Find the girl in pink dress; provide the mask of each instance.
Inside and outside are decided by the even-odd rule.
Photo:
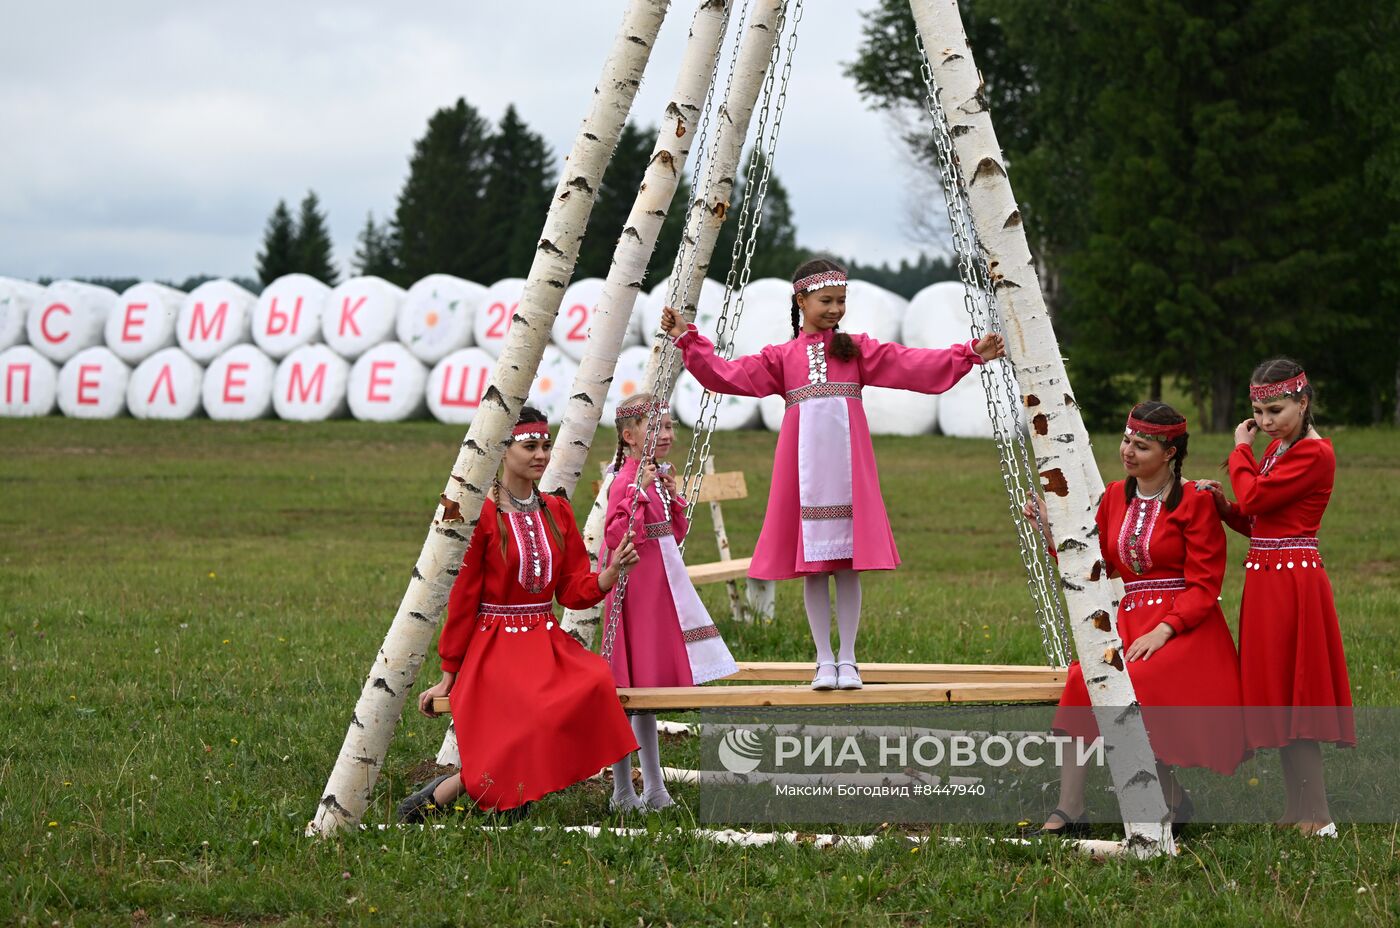
[[[749,574],[756,579],[804,579],[806,610],[818,654],[814,690],[862,688],[854,651],[860,615],[860,570],[891,570],[900,563],[882,498],[870,435],[861,400],[863,386],[883,386],[933,394],[947,391],[976,365],[1005,355],[1001,336],[994,334],[946,349],[912,349],[837,330],[845,311],[847,273],[836,261],[815,258],[796,269],[791,310],[793,340],[729,362],[717,356],[711,343],[668,306],[661,325],[682,350],[685,366],[708,390],[748,396],[785,395],[787,408],[778,438],[769,502]],[[834,656],[830,644],[830,581],[835,578],[840,651]]]
[[[673,432],[670,412],[648,393],[630,397],[616,412],[619,435],[616,471],[609,493],[605,530],[605,551],[633,539],[639,560],[631,570],[621,602],[615,605],[616,589],[610,591],[603,605],[604,649],[618,687],[669,687],[697,685],[737,673],[737,666],[689,579],[679,548],[687,533],[686,505],[668,465],[661,463],[672,448]],[[658,810],[673,804],[662,778],[655,713],[638,713],[630,716],[643,771],[643,795],[639,798],[632,785],[630,754],[613,766],[614,786],[611,806],[618,811]],[[651,421],[655,418],[654,456],[644,464],[643,458]],[[638,489],[638,470],[643,476]]]

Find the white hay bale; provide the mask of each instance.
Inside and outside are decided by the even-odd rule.
[[[261,293],[254,309],[251,330],[253,340],[266,356],[279,361],[298,348],[320,341],[323,312],[332,289],[317,279],[306,274],[294,273],[275,278]]]
[[[593,317],[602,294],[604,283],[602,278],[587,278],[571,283],[564,295],[552,329],[553,344],[571,360],[578,361],[582,358],[587,341]]]
[[[786,402],[784,397],[780,395],[761,397],[760,404],[761,425],[766,429],[775,432],[780,430],[786,411]]]
[[[753,397],[718,394],[712,397],[710,408],[706,410],[706,418],[715,410],[715,429],[719,431],[731,431],[752,428],[760,423],[760,399]],[[682,374],[676,385],[673,404],[677,416],[684,425],[693,429],[698,428],[704,389],[694,377],[687,373]]]
[[[178,316],[186,295],[183,291],[154,282],[141,282],[129,288],[121,294],[104,327],[104,339],[107,346],[125,363],[138,364],[161,350],[175,345]]]
[[[192,418],[200,411],[202,403],[202,383],[205,369],[178,347],[168,347],[155,352],[139,364],[129,377],[127,389],[127,407],[134,417],[142,419],[161,419],[180,420]]]
[[[389,342],[372,347],[357,359],[350,372],[347,397],[350,410],[355,419],[380,422],[401,421],[420,416],[426,408],[425,391],[428,368],[403,345],[397,342]]]
[[[718,319],[724,305],[725,285],[706,277],[702,284],[695,323],[700,332],[711,340],[715,340]],[[669,278],[661,281],[649,294],[644,306],[639,294],[638,308],[642,310],[642,331],[647,347],[655,344],[663,309],[670,298]]]
[[[489,289],[483,285],[447,274],[431,274],[414,283],[407,292],[396,329],[398,340],[420,360],[430,365],[435,364],[453,352],[473,344],[473,325]]]
[[[523,293],[525,282],[522,278],[505,278],[494,283],[489,287],[473,320],[473,335],[476,346],[482,349],[493,358],[499,357]]]
[[[394,337],[400,311],[406,296],[404,289],[378,277],[364,276],[349,279],[335,287],[327,297],[321,319],[321,335],[326,344],[345,359],[354,360],[374,346],[390,340]]]
[[[963,284],[957,282],[939,282],[920,291],[909,304],[905,317],[905,343],[916,347],[945,348],[958,343],[965,343],[973,337],[971,321],[965,308]],[[983,386],[980,366],[974,368],[954,387],[940,396],[938,407],[939,430],[948,435],[967,438],[992,438],[995,431],[987,411],[987,394]],[[1021,416],[1019,397],[1009,393],[1001,399],[1008,416]],[[1001,373],[999,366],[1006,362],[994,362],[995,385],[1000,388]]]
[[[28,317],[33,308],[43,297],[44,287],[19,279],[0,277],[0,352],[13,346],[28,343],[26,329]]]
[[[277,365],[267,354],[254,345],[244,344],[234,346],[214,360],[205,371],[202,388],[202,401],[204,409],[211,419],[225,421],[245,421],[270,416],[273,407],[272,398]]]
[[[761,278],[750,282],[744,293],[744,306],[732,341],[735,357],[757,353],[768,345],[786,342],[792,338],[791,319],[792,284],[779,278]]]
[[[426,399],[429,410],[438,421],[449,424],[464,425],[472,421],[487,387],[496,360],[482,348],[472,347],[457,350],[440,361],[429,373],[426,388]]]
[[[566,409],[570,389],[580,366],[560,349],[551,345],[546,347],[529,395],[528,403],[540,410],[553,422],[557,423]]]
[[[858,280],[850,280],[847,285],[846,313],[840,324],[840,330],[850,333],[863,333],[881,342],[900,342],[903,318],[907,303],[899,296],[874,284]]]
[[[63,365],[58,376],[57,403],[64,415],[75,418],[98,419],[110,419],[122,415],[126,409],[126,391],[131,369],[104,346],[93,346],[78,352]]]
[[[871,433],[877,435],[919,435],[932,433],[937,425],[940,397],[898,389],[868,386],[863,389],[863,406]]]
[[[59,368],[29,345],[16,345],[0,352],[0,417],[34,417],[50,415],[56,407]]]
[[[68,280],[51,283],[32,305],[26,320],[26,332],[29,343],[44,356],[61,365],[85,349],[101,345],[105,324],[117,301],[117,294],[109,288]]]
[[[325,344],[314,344],[298,348],[281,361],[275,373],[273,391],[273,406],[279,418],[294,421],[319,421],[343,416],[347,409],[347,389],[350,364]]]
[[[177,319],[176,338],[180,347],[195,361],[206,364],[234,345],[249,342],[251,337],[252,315],[258,299],[253,294],[232,281],[220,279],[205,282],[184,297]]]

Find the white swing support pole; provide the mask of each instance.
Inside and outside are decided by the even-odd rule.
[[[1049,523],[1058,546],[1059,563],[1074,642],[1104,741],[1111,775],[1124,817],[1148,820],[1125,822],[1127,850],[1141,856],[1176,852],[1153,754],[1123,657],[1113,618],[1118,604],[1100,558],[1094,512],[1104,489],[1066,373],[982,89],[982,81],[969,47],[956,0],[910,0],[949,123],[954,148],[965,179],[969,213],[988,264],[1008,343],[1007,348],[1027,408]]]
[[[395,728],[420,669],[432,649],[432,639],[511,430],[526,399],[573,269],[599,184],[619,138],[668,7],[668,0],[630,0],[607,58],[589,110],[567,158],[547,216],[520,304],[481,404],[458,455],[404,597],[365,682],[343,744],[307,833],[324,837],[358,821],[366,809]]]

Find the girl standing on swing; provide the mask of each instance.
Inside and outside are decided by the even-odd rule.
[[[609,492],[604,537],[604,549],[618,546],[630,537],[635,540],[638,563],[630,572],[619,603],[617,588],[610,591],[604,603],[604,650],[618,687],[672,687],[697,685],[737,673],[738,668],[690,580],[678,547],[687,535],[686,503],[665,460],[674,442],[670,411],[649,393],[632,395],[617,409],[618,447],[614,478]],[[660,764],[657,723],[655,713],[635,713],[630,718],[642,765],[643,795],[639,798],[632,784],[630,754],[614,765],[612,808],[617,811],[659,810],[674,805],[665,785]],[[649,441],[653,445],[651,458],[644,458]]]
[[[660,323],[682,351],[685,366],[704,387],[719,393],[753,396],[784,395],[788,405],[778,437],[770,496],[749,575],[760,580],[804,579],[806,609],[817,653],[813,690],[862,688],[855,652],[861,600],[860,571],[894,569],[900,562],[881,495],[871,439],[861,400],[863,386],[882,386],[932,394],[946,392],[976,365],[1004,356],[1004,344],[997,333],[945,349],[915,349],[838,331],[845,310],[847,274],[835,260],[820,258],[802,264],[794,274],[791,308],[792,340],[728,362],[716,355],[713,344],[667,306]],[[840,648],[832,652],[830,584],[834,577]]]

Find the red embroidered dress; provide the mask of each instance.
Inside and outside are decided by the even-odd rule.
[[[547,495],[542,497],[564,542],[557,540],[543,511],[499,514],[492,500],[486,500],[451,594],[439,644],[442,669],[457,674],[449,696],[459,748],[463,785],[481,808],[510,809],[586,779],[638,747],[618,699],[609,666],[560,629],[552,611],[555,598],[567,608],[586,609],[603,600],[567,500]]]
[[[1237,445],[1229,459],[1230,480],[1237,500],[1225,521],[1250,540],[1240,615],[1240,656],[1245,706],[1309,707],[1306,711],[1250,712],[1247,719],[1250,747],[1281,747],[1295,740],[1327,741],[1353,747],[1356,743],[1348,673],[1330,581],[1320,559],[1317,533],[1333,488],[1336,465],[1334,449],[1327,439],[1302,439],[1280,455],[1277,441],[1270,444],[1262,462],[1257,461],[1249,445]]]
[[[1126,664],[1156,757],[1168,765],[1205,767],[1231,774],[1246,755],[1240,706],[1241,692],[1237,653],[1218,600],[1226,564],[1225,536],[1211,496],[1186,482],[1181,500],[1171,512],[1158,499],[1125,499],[1121,480],[1106,488],[1096,515],[1102,558],[1112,574],[1123,577],[1125,591],[1116,615],[1123,654],[1136,639],[1166,622],[1176,633],[1149,658]],[[1088,740],[1098,735],[1080,663],[1072,662],[1054,728]],[[1150,707],[1203,707],[1196,711],[1177,709],[1169,713],[1153,713]]]

